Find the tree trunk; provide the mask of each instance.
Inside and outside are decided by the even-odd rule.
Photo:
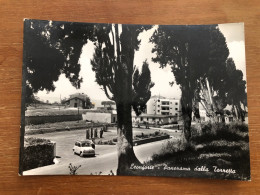
[[[136,157],[133,148],[132,122],[132,117],[131,113],[132,109],[132,78],[133,72],[134,50],[134,44],[133,39],[134,41],[135,32],[134,27],[130,27],[122,24],[122,33],[120,38],[121,42],[121,62],[118,67],[118,73],[116,78],[117,88],[117,94],[116,101],[118,121],[117,133],[118,135],[118,144],[117,142],[118,150],[118,164],[117,175],[129,175],[132,171],[129,169],[132,163],[139,165],[140,163]]]
[[[216,121],[216,116],[213,103],[211,90],[210,89],[207,79],[204,79],[206,80],[200,82],[201,86],[201,88],[203,95],[203,102],[206,108],[207,115],[213,123],[214,122]]]
[[[199,103],[200,99],[199,95],[199,91],[197,88],[195,91],[193,103],[193,113],[195,117],[196,127],[198,135],[200,135],[202,130],[201,127],[201,121],[199,109]]]
[[[118,128],[117,126],[118,142],[117,141],[118,152],[118,164],[117,175],[126,175],[130,172],[129,168],[133,162],[136,165],[140,164],[140,163],[136,157],[133,148],[133,142],[132,127],[131,108],[131,104],[128,104],[123,102],[117,104]]]
[[[182,114],[184,130],[184,135],[187,142],[190,140],[191,134],[191,130],[192,112],[192,96],[191,98],[189,89],[187,90],[186,91],[184,86],[182,90],[181,102],[182,110]]]

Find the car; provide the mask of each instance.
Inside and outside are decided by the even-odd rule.
[[[76,141],[74,146],[72,150],[73,150],[74,154],[79,154],[81,157],[86,156],[95,156],[95,145],[92,140],[79,140],[81,141]]]

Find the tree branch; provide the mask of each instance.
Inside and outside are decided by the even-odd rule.
[[[112,97],[108,94],[107,87],[106,85],[103,85],[103,88],[106,95],[108,99],[112,100],[113,101],[114,101],[114,97]]]

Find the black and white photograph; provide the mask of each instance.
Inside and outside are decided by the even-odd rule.
[[[24,19],[23,65],[20,160],[19,175],[110,175],[178,177],[193,177],[218,179],[251,180],[250,167],[248,117],[244,23],[235,23],[204,25],[151,25],[87,23]]]

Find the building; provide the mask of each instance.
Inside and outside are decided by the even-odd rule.
[[[160,96],[152,96],[148,102],[147,103],[146,114],[161,115],[177,116],[177,119],[179,119],[181,110],[180,104],[180,100],[178,99],[170,98],[168,99],[164,97]]]
[[[69,106],[69,107],[80,108],[86,108],[87,106],[87,102],[85,101],[89,100],[89,98],[86,94],[82,93],[77,93],[70,95],[69,99],[68,99],[63,102]]]
[[[199,105],[200,121],[203,122],[208,122],[212,120],[207,114],[206,110],[205,110],[201,104],[199,104]],[[224,114],[225,123],[228,124],[234,122],[235,120],[234,116],[232,114],[230,115]],[[216,117],[217,117],[217,122],[222,122],[222,118],[219,113]],[[196,121],[194,114],[193,112],[192,114],[192,120],[195,121]]]
[[[169,115],[162,115],[146,114],[142,114],[138,116],[137,116],[134,114],[132,114],[132,122],[135,127],[138,124],[144,123],[155,124],[163,125],[168,124],[177,123],[177,116]]]

